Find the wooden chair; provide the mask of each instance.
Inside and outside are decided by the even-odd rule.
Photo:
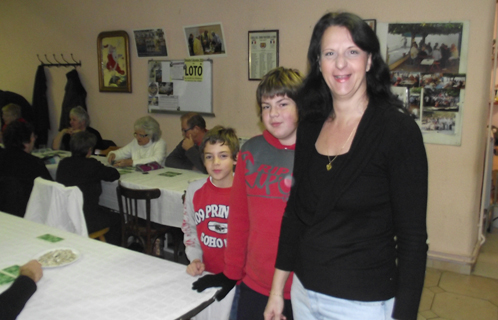
[[[108,147],[108,148],[104,150],[100,150],[98,154],[98,155],[106,157],[107,156],[109,152],[120,149],[120,147],[116,146],[112,146]]]
[[[89,237],[93,239],[97,239],[103,242],[106,242],[105,234],[109,232],[110,228],[108,227],[94,232],[90,234],[89,233]]]
[[[434,61],[432,65],[431,66],[429,71],[432,72],[437,72],[441,71],[440,62],[438,61]]]
[[[156,239],[164,239],[165,233],[172,233],[174,241],[177,237],[175,228],[152,223],[150,219],[151,209],[151,200],[159,198],[162,192],[158,189],[132,189],[124,187],[119,181],[117,189],[118,202],[122,223],[122,246],[125,247],[128,237],[132,237],[143,246],[146,254],[154,255],[153,248]],[[138,200],[145,201],[146,219],[143,219],[138,216]],[[178,250],[175,245],[175,261],[178,261]]]

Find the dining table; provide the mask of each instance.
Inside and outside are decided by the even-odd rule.
[[[144,173],[133,167],[117,168],[120,173],[120,183],[125,187],[135,189],[149,189],[158,188],[161,192],[160,198],[151,202],[151,221],[164,225],[180,228],[183,221],[183,196],[188,187],[189,183],[201,179],[207,179],[208,175],[192,170],[188,170],[166,167]],[[111,209],[117,211],[119,210],[116,188],[118,185],[118,181],[110,182],[102,181],[102,192],[99,201],[100,205]],[[41,153],[33,153],[33,154],[46,159],[46,166],[53,179],[55,180],[58,163],[61,159],[70,156],[70,152],[64,151],[53,151],[49,150]],[[145,203],[139,203],[139,213],[140,217],[145,218]],[[106,158],[101,156],[91,156],[106,165],[110,166]]]
[[[39,259],[45,253],[52,250],[72,250],[76,259],[64,265],[43,267],[43,276],[37,284],[37,290],[28,301],[17,319],[21,320],[44,319],[60,320],[97,319],[138,319],[142,320],[155,319],[188,319],[213,302],[216,289],[208,289],[200,293],[190,289],[196,278],[186,274],[186,266],[112,245],[34,222],[5,213],[0,212],[0,279],[0,293],[4,292],[17,276],[15,269],[32,259]]]

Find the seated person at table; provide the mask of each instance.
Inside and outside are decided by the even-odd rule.
[[[41,177],[48,180],[52,180],[49,172],[41,159],[31,155],[35,141],[34,129],[31,124],[24,122],[14,121],[6,127],[4,138],[5,150],[0,153],[0,210],[20,217],[24,217],[27,205],[33,186],[34,179]]]
[[[184,218],[181,230],[185,233],[184,242],[186,247],[185,252],[191,262],[187,267],[187,273],[193,276],[201,275],[205,271],[213,273],[221,273],[224,268],[224,253],[227,231],[228,213],[230,194],[233,181],[233,168],[239,148],[238,139],[233,129],[217,126],[206,133],[200,147],[204,163],[209,175],[207,181],[203,179],[191,183],[187,190],[184,208]],[[215,302],[195,316],[195,320],[206,319],[228,320],[235,290],[231,289],[223,294],[229,294],[223,301]]]
[[[120,174],[115,168],[106,166],[99,161],[91,157],[92,150],[95,146],[96,140],[95,136],[89,132],[83,131],[73,134],[70,142],[71,156],[61,160],[58,166],[56,176],[56,181],[66,186],[77,186],[83,192],[83,209],[89,234],[108,227],[111,229],[105,236],[108,243],[119,245],[121,240],[121,224],[119,215],[103,208],[99,206],[99,198],[102,192],[101,180],[106,181],[114,181],[120,178]]]
[[[0,295],[0,319],[5,320],[15,320],[22,310],[27,302],[37,289],[36,283],[43,277],[43,271],[41,265],[37,260],[32,260],[20,267],[19,275],[10,287]]]
[[[88,114],[84,108],[80,106],[73,108],[70,112],[70,127],[62,130],[58,133],[54,139],[52,146],[53,150],[63,150],[70,151],[70,144],[71,136],[75,133],[82,131],[87,131],[95,135],[96,139],[96,144],[94,149],[98,149],[102,150],[105,149],[102,138],[99,132],[90,126],[90,119]]]
[[[135,139],[123,148],[110,152],[108,156],[108,162],[116,167],[127,167],[156,162],[163,165],[167,154],[167,146],[165,141],[161,137],[162,132],[161,132],[159,123],[153,118],[148,115],[137,120],[134,125],[134,133]]]
[[[22,117],[21,108],[20,106],[13,103],[10,103],[2,107],[2,114],[3,124],[2,129],[0,135],[0,144],[3,140],[3,134],[7,126],[7,125],[16,120],[22,122],[27,122]]]
[[[200,155],[199,146],[203,140],[206,131],[206,123],[202,116],[196,113],[191,112],[181,116],[181,127],[183,139],[166,159],[166,166],[169,167],[182,169],[195,170],[205,173],[207,173]]]

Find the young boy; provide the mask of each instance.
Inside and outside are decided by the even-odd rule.
[[[191,262],[187,267],[187,273],[193,276],[201,275],[205,271],[213,273],[221,273],[224,268],[224,253],[226,245],[227,226],[229,210],[229,202],[233,179],[233,168],[239,148],[238,139],[233,129],[217,126],[206,133],[200,146],[201,155],[209,177],[207,181],[203,179],[191,183],[187,190],[184,208],[184,220],[181,228],[185,234],[184,241],[186,248],[186,255]],[[228,320],[235,290],[234,288],[223,301],[214,303],[197,315],[194,319],[213,319]]]
[[[201,291],[208,287],[220,286],[226,291],[242,278],[237,314],[237,319],[262,319],[271,287],[275,264],[282,218],[292,183],[292,175],[298,116],[296,104],[294,100],[303,80],[297,71],[280,67],[272,70],[264,76],[257,89],[257,98],[260,109],[261,119],[266,129],[262,135],[254,137],[244,144],[238,157],[238,161],[231,194],[227,241],[228,245],[225,251],[225,264],[223,273],[204,277],[194,283],[194,289]],[[285,304],[284,313],[288,320],[292,319],[292,309],[290,303],[290,289],[291,281],[287,281],[284,292]]]

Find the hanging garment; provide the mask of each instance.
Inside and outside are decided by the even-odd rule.
[[[44,66],[40,65],[37,70],[35,79],[32,102],[33,111],[34,115],[34,119],[33,124],[35,128],[35,134],[37,135],[36,146],[43,145],[47,145],[48,139],[48,132],[50,129],[50,124],[49,113],[48,109],[46,76],[45,73]]]
[[[67,80],[68,80],[65,89],[65,93],[62,105],[61,115],[60,120],[59,131],[70,126],[69,119],[69,114],[71,109],[75,107],[80,106],[87,110],[86,99],[87,93],[82,84],[79,77],[78,72],[74,69],[66,74]]]

